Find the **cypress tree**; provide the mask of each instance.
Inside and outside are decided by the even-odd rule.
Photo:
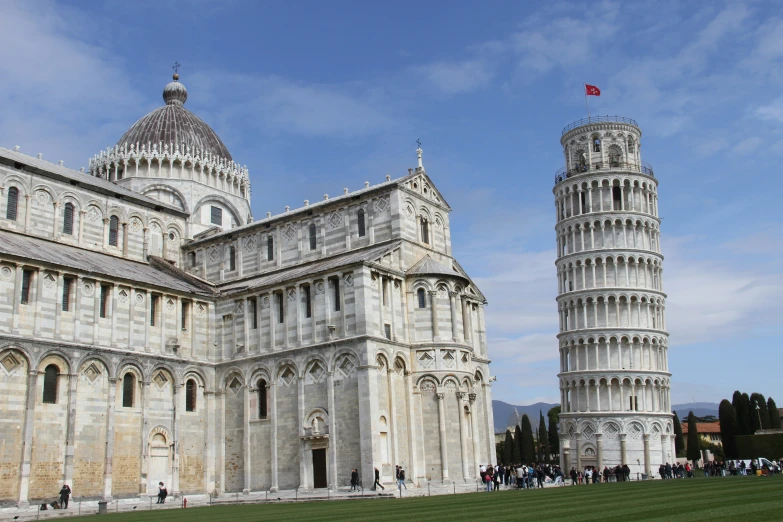
[[[511,463],[511,460],[513,456],[513,447],[514,445],[512,436],[510,430],[506,430],[505,437],[503,457],[503,464],[507,466]]]
[[[781,424],[780,413],[773,398],[769,396],[767,403],[767,407],[770,419],[770,429],[781,429]]]
[[[686,458],[694,463],[694,468],[696,464],[696,461],[701,459],[700,443],[697,428],[696,418],[692,411],[688,415],[687,423],[688,421],[688,441]]]
[[[557,430],[557,425],[559,421],[560,406],[555,406],[548,411],[548,441],[551,454],[559,454],[560,448],[559,437]]]
[[[540,452],[540,456],[539,460],[548,463],[550,462],[550,453],[548,439],[548,435],[544,418],[542,411],[540,409],[540,415],[538,433],[538,440]]]
[[[518,423],[515,427],[514,441],[515,445],[516,458],[515,463],[519,464],[523,463],[522,450],[522,433],[521,428]]]
[[[724,451],[725,458],[732,459],[738,458],[735,435],[736,435],[737,424],[736,413],[733,406],[729,401],[724,399],[719,406],[719,419],[722,443]]]
[[[741,399],[743,411],[745,426],[746,424],[746,435],[751,435],[754,433],[752,417],[754,412],[751,411],[752,406],[749,397],[747,393],[742,393]]]
[[[762,429],[763,429],[763,415],[761,406],[764,405],[764,412],[767,413],[766,400],[759,393],[752,393],[749,398],[750,402],[749,405],[752,434]]]
[[[532,426],[528,417],[525,413],[522,418],[521,427],[521,437],[520,454],[522,462],[529,464],[535,461],[536,456],[532,430]]]
[[[675,449],[677,455],[681,455],[685,448],[682,429],[680,421],[676,412],[674,412],[674,421]]]
[[[750,434],[750,429],[749,418],[745,406],[742,393],[738,390],[733,393],[732,404],[734,408],[737,420],[737,426],[736,435],[746,435]]]
[[[764,396],[759,393],[752,393],[750,398],[752,421],[754,426],[759,425],[759,429],[769,429],[770,423],[769,412],[767,406],[767,402]]]

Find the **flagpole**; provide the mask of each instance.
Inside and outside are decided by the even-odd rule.
[[[585,82],[584,87],[584,93],[586,106],[588,117],[588,123],[590,118],[590,117],[588,101],[587,96],[587,85]]]

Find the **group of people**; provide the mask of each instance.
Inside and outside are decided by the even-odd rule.
[[[545,483],[551,482],[562,483],[563,474],[559,467],[543,464],[533,464],[529,466],[522,464],[514,464],[506,466],[502,463],[497,465],[480,465],[479,477],[488,492],[497,490],[502,486],[515,486],[519,489],[543,488]]]
[[[672,465],[667,462],[659,466],[659,475],[661,479],[693,478],[693,470],[688,461],[683,464],[678,462]]]
[[[406,479],[406,473],[402,466],[396,464],[395,469],[395,478],[398,489],[408,489],[405,483]],[[375,491],[378,487],[385,491],[385,488],[381,482],[380,471],[376,466],[374,469],[374,483],[371,489]],[[352,469],[351,478],[351,490],[359,490],[359,478],[357,469]]]
[[[627,464],[619,465],[610,468],[606,465],[602,471],[594,466],[588,466],[583,470],[576,470],[573,466],[569,474],[573,485],[605,483],[610,482],[612,477],[618,482],[626,481],[630,480],[630,469]]]

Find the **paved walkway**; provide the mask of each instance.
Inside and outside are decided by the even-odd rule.
[[[368,500],[380,498],[401,498],[451,494],[472,493],[485,490],[481,483],[428,484],[430,486],[403,488],[400,493],[393,484],[386,485],[386,489],[379,492],[368,490],[352,492],[349,487],[340,488],[336,491],[320,489],[310,491],[286,490],[273,493],[266,491],[253,491],[249,493],[228,493],[212,498],[207,495],[185,495],[188,507],[202,507],[211,505],[279,503],[284,502],[304,502],[338,500]],[[80,502],[72,499],[67,510],[42,510],[36,505],[25,508],[9,507],[0,509],[0,521],[14,520],[20,522],[32,520],[41,520],[80,515],[98,514],[99,507],[97,499]],[[156,504],[156,497],[141,497],[121,499],[109,501],[107,505],[107,513],[156,510],[183,509],[183,497],[174,498],[170,497],[165,504]],[[517,488],[501,486],[502,490]],[[556,486],[546,484],[547,488]]]

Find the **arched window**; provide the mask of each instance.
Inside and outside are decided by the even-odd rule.
[[[423,288],[419,288],[417,292],[418,304],[418,308],[426,308],[426,294],[424,289]]]
[[[189,379],[186,383],[186,412],[192,412],[196,411],[196,402],[197,384],[194,379]]]
[[[118,246],[118,238],[119,218],[114,215],[110,217],[109,228],[109,245],[114,246]]]
[[[63,234],[73,235],[73,228],[74,206],[71,202],[67,202],[64,207],[63,230]]]
[[[134,407],[135,376],[131,373],[126,373],[123,378],[123,407],[130,408]]]
[[[601,152],[601,141],[597,134],[592,137],[593,151],[594,152]]]
[[[617,145],[613,145],[609,147],[608,152],[610,164],[612,166],[619,166],[621,161],[622,153],[621,149]]]
[[[273,236],[269,235],[267,239],[267,260],[271,262],[274,258],[274,241]]]
[[[6,218],[13,221],[17,220],[18,206],[18,200],[19,192],[16,187],[12,187],[8,189],[7,203]]]
[[[265,379],[261,379],[257,382],[258,404],[259,408],[258,412],[259,416],[259,419],[266,419],[268,414],[267,386]]]
[[[310,250],[316,250],[317,244],[316,232],[316,228],[315,224],[310,224],[309,227],[309,242]]]
[[[45,368],[43,388],[43,403],[53,404],[57,404],[57,398],[59,374],[59,369],[55,364],[50,364]]]
[[[195,268],[197,260],[196,259],[196,253],[194,252],[189,252],[188,254],[189,264],[191,268]]]
[[[357,213],[358,225],[358,237],[365,237],[365,213],[363,209],[359,209]]]
[[[428,220],[422,216],[421,221],[421,241],[426,244],[429,244],[428,223]]]
[[[234,246],[230,246],[229,249],[229,270],[232,271],[236,270],[236,249]]]

